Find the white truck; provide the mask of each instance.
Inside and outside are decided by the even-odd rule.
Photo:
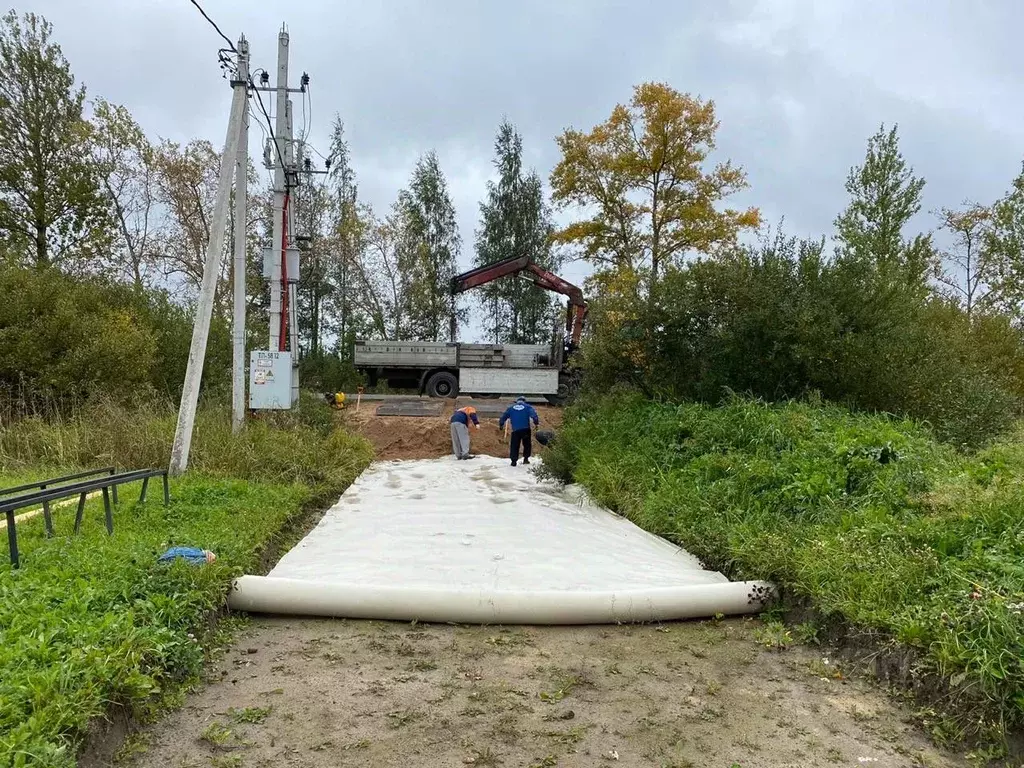
[[[502,345],[435,342],[356,340],[354,348],[354,366],[367,377],[370,387],[384,380],[390,387],[412,389],[432,397],[453,398],[460,394],[481,397],[508,395],[543,396],[553,403],[560,403],[566,393],[565,376],[562,372],[562,344],[542,345]]]
[[[582,290],[535,263],[526,255],[478,267],[452,278],[450,288],[452,296],[499,279],[524,279],[540,288],[566,296],[565,338],[555,338],[551,346],[540,344],[511,345],[435,342],[356,340],[354,351],[354,366],[367,376],[371,387],[384,379],[391,387],[413,389],[433,397],[453,398],[461,394],[477,396],[522,395],[543,396],[555,404],[561,404],[576,387],[578,371],[567,369],[565,363],[580,343],[587,306]],[[456,338],[454,320],[450,338]]]

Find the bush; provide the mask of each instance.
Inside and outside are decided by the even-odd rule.
[[[980,448],[997,435],[1005,433],[1011,429],[1018,415],[1018,398],[988,374],[981,372],[967,374],[950,382],[936,394],[936,400],[927,411],[934,424],[934,432],[939,439],[965,450]]]
[[[591,333],[584,347],[585,390],[601,394],[617,383],[631,383],[650,397],[674,400],[693,399],[715,405],[734,391],[773,401],[800,398],[813,391],[832,402],[863,411],[891,413],[931,422],[942,439],[973,449],[996,436],[1018,415],[1024,387],[1024,349],[1020,333],[1001,316],[968,318],[960,308],[916,282],[901,282],[859,263],[824,258],[821,245],[779,236],[757,248],[740,250],[667,270],[653,299],[621,281],[607,288],[591,309]]]
[[[0,382],[10,387],[22,386],[41,398],[65,397],[82,398],[96,393],[137,390],[149,383],[149,365],[157,346],[156,335],[141,322],[138,313],[119,302],[110,301],[109,292],[98,284],[76,281],[53,271],[7,268],[0,269],[0,343]]]
[[[336,353],[317,352],[304,355],[300,361],[300,377],[306,387],[316,392],[330,393],[339,392],[351,392],[364,383],[362,375],[357,371],[350,360],[344,360]]]
[[[140,290],[95,278],[75,278],[56,271],[0,266],[0,338],[0,393],[17,394],[29,409],[71,406],[82,400],[98,396],[129,398],[149,393],[175,399],[179,398],[191,342],[193,311],[172,301],[163,290]],[[213,317],[204,370],[204,387],[208,392],[227,393],[231,361],[230,330],[224,318]]]
[[[577,479],[597,501],[626,515],[646,529],[669,538],[732,577],[775,580],[788,594],[811,603],[824,617],[880,633],[920,655],[923,669],[948,687],[944,706],[963,733],[990,735],[1024,723],[1024,575],[1024,539],[1017,534],[1024,492],[1016,479],[1024,468],[1024,442],[1006,442],[968,459],[935,442],[925,428],[880,416],[858,416],[839,408],[797,403],[774,405],[731,398],[723,407],[658,404],[624,393],[587,408],[574,406],[545,461],[551,472]]]

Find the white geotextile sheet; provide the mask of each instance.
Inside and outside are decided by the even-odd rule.
[[[465,461],[445,459],[376,463],[364,472],[314,528],[269,574],[269,578],[392,588],[485,592],[636,592],[649,589],[727,583],[723,574],[702,569],[698,560],[681,549],[553,483],[539,481],[527,466],[511,467],[508,460],[479,456]]]

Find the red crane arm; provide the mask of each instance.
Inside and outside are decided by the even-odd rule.
[[[534,263],[527,257],[516,257],[473,269],[456,276],[451,280],[451,293],[457,294],[507,276],[511,276],[527,272],[531,273],[533,282],[543,288],[567,296],[572,304],[582,306],[586,305],[581,289]]]
[[[566,327],[574,346],[579,344],[582,333],[582,327],[587,305],[581,289],[531,261],[528,256],[515,257],[473,269],[456,276],[451,280],[451,293],[455,295],[504,277],[527,273],[534,284],[547,290],[567,296],[569,300]]]

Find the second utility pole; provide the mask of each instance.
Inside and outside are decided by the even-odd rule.
[[[288,80],[289,35],[283,26],[279,38],[277,82],[276,86],[275,147],[272,156],[275,168],[273,223],[271,250],[269,346],[270,351],[291,351],[291,405],[297,405],[299,388],[298,373],[299,353],[296,303],[297,299],[298,259],[293,264],[289,258],[292,249],[288,246],[294,238],[295,200],[292,192],[297,180],[294,151],[293,130]]]
[[[282,290],[282,262],[287,256],[287,246],[285,228],[285,208],[288,191],[287,171],[284,164],[284,159],[288,146],[286,134],[287,129],[288,75],[288,54],[289,36],[283,26],[279,36],[276,102],[276,116],[274,132],[275,146],[271,155],[274,165],[273,223],[271,249],[269,337],[269,351],[284,351],[286,342],[282,332],[282,300],[286,294]]]
[[[234,245],[235,249],[232,274],[233,280],[233,314],[232,331],[233,351],[232,374],[232,430],[237,434],[244,427],[247,363],[245,351],[246,331],[246,294],[247,214],[248,140],[249,114],[246,106],[240,128],[235,173]],[[239,40],[236,72],[233,86],[248,88],[249,76],[249,46],[244,37]]]
[[[172,475],[181,475],[187,468],[208,338],[214,306],[215,293],[222,263],[233,174],[248,97],[248,84],[236,75],[232,82],[233,96],[224,149],[221,158],[217,190],[211,222],[193,332],[171,454],[169,470]]]

